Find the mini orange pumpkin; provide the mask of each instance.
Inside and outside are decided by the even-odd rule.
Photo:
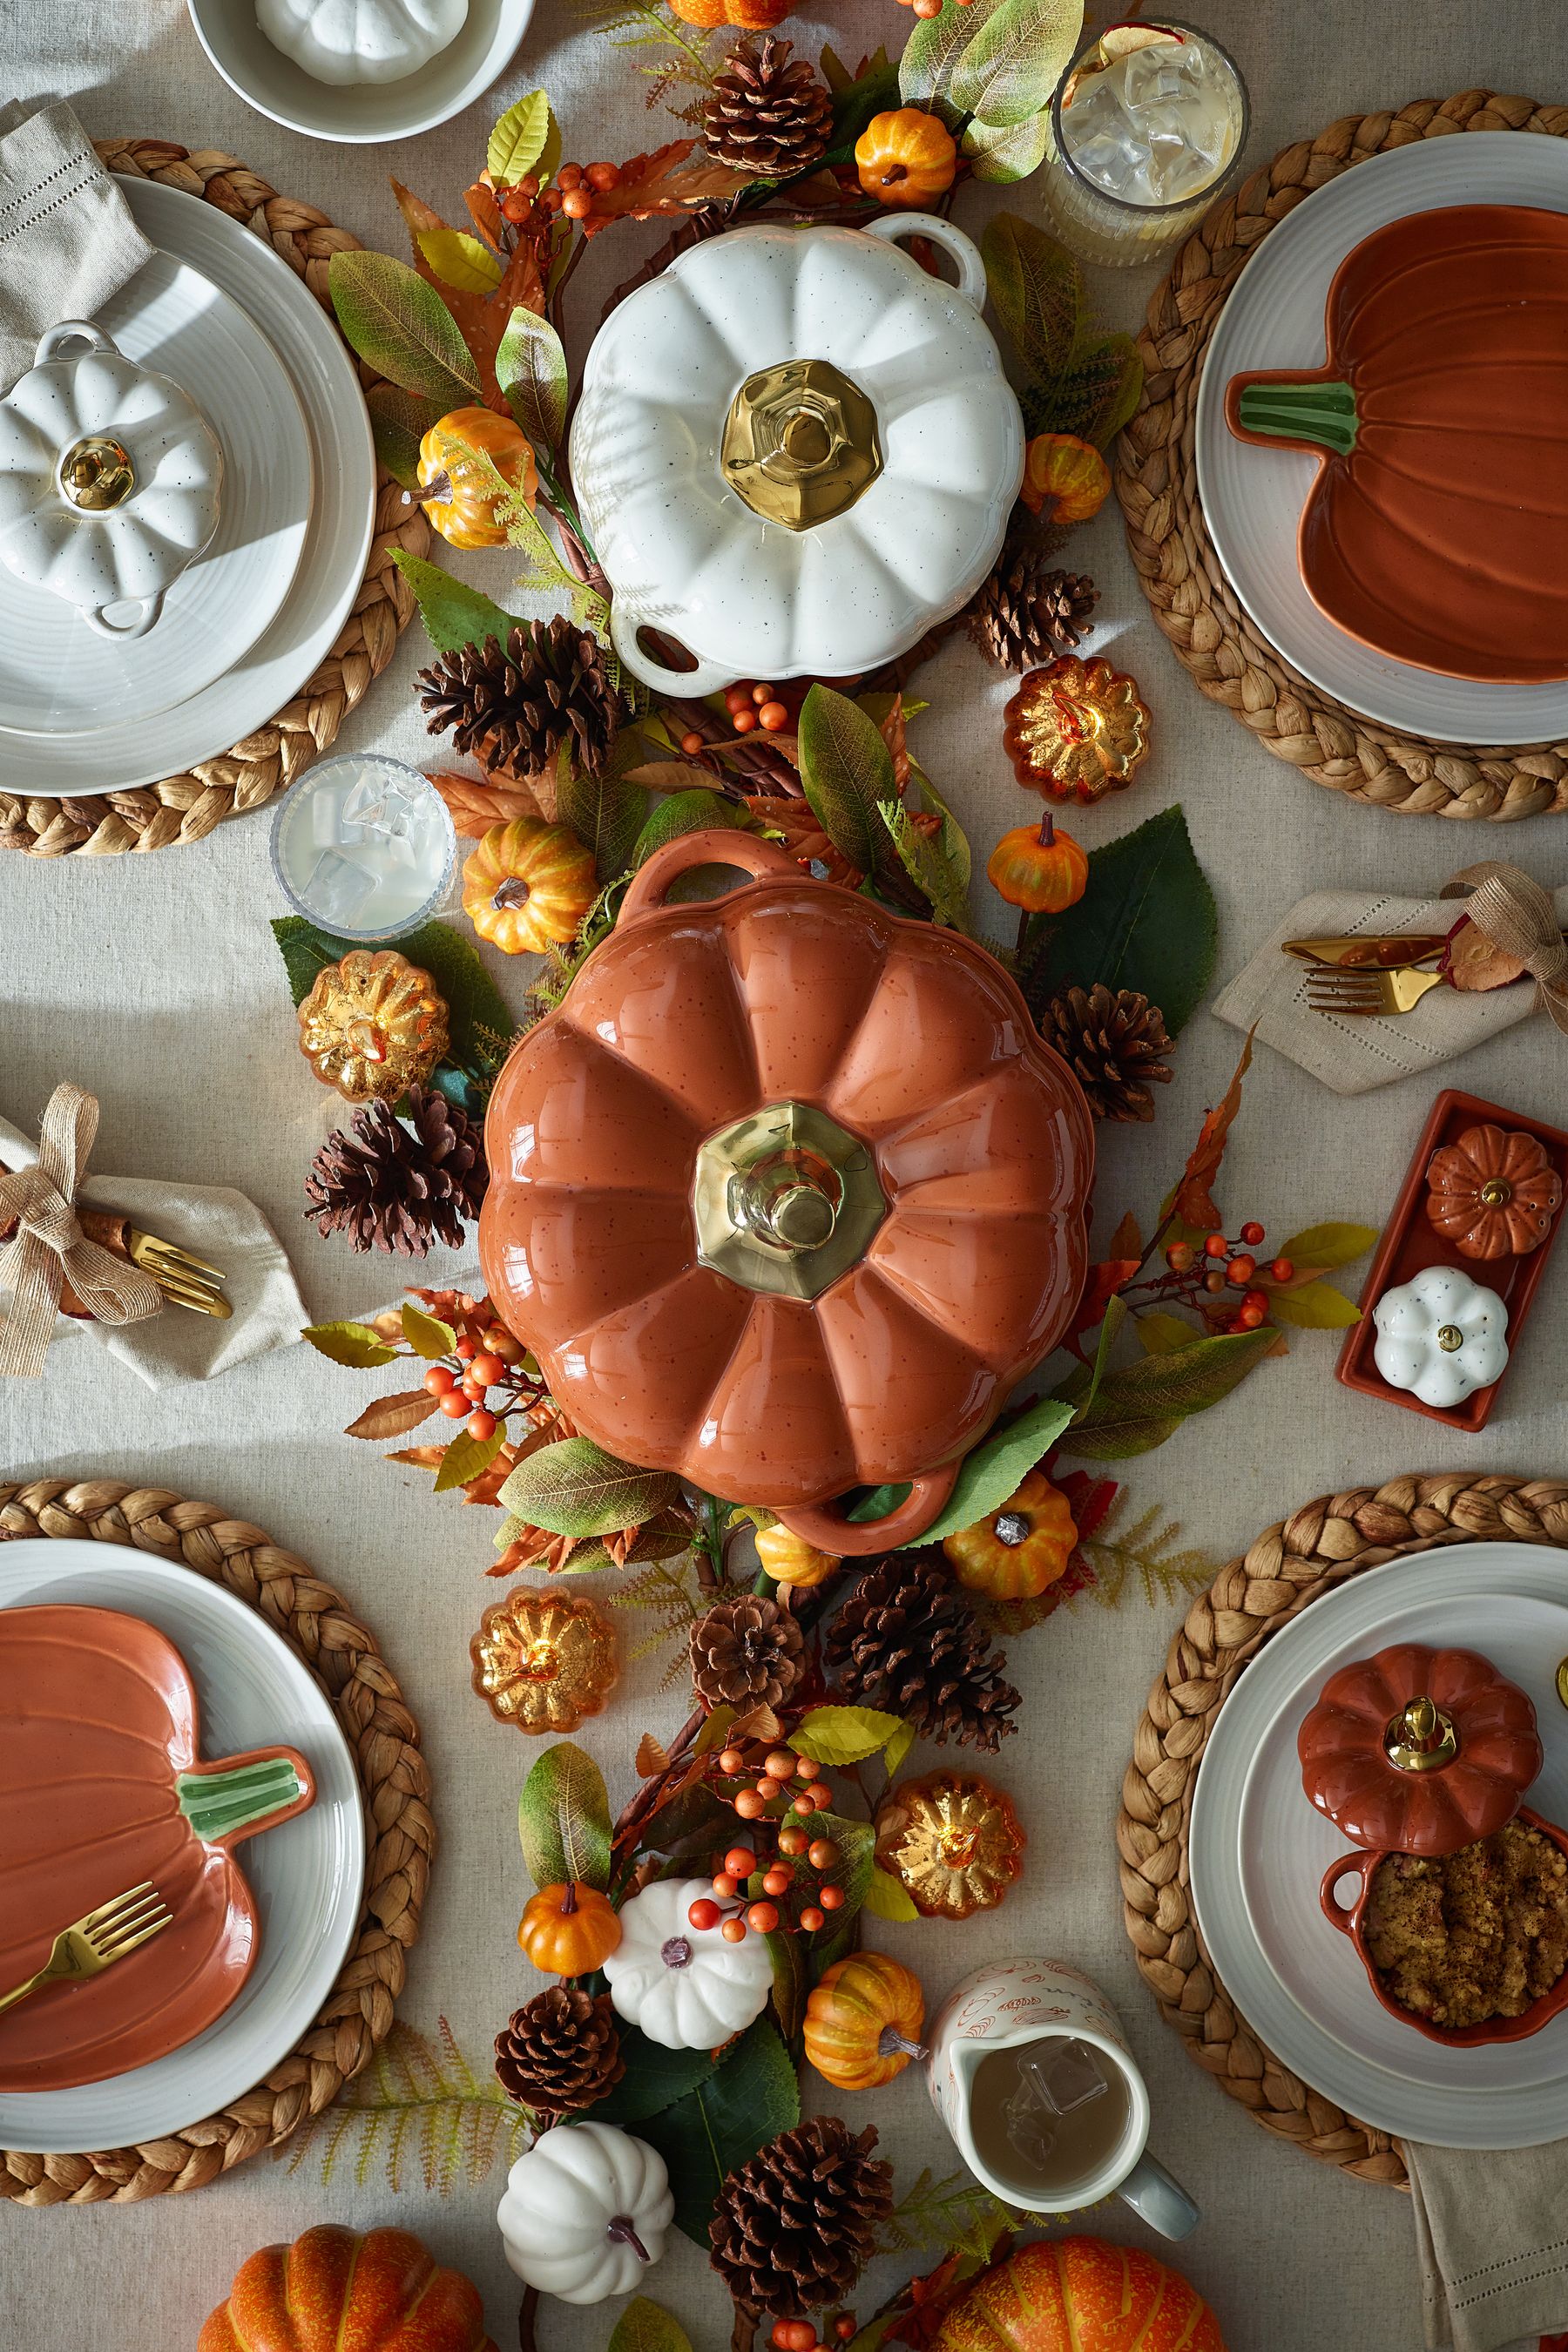
[[[963,1585],[997,1599],[1034,1598],[1062,1577],[1077,1541],[1078,1530],[1066,1497],[1037,1469],[1030,1471],[1014,1495],[991,1516],[944,1538],[943,1549]]]
[[[826,1970],[807,2000],[802,2034],[805,2055],[816,2071],[834,2086],[847,2089],[875,2088],[893,2079],[913,2059],[923,2060],[927,2053],[919,2040],[924,2019],[924,1999],[919,1980],[907,1967],[889,1956],[863,1950],[837,1962]]]
[[[987,877],[1005,901],[1028,912],[1062,912],[1084,897],[1089,877],[1089,857],[1075,839],[1056,828],[1049,809],[1045,810],[1038,825],[1027,824],[1009,830],[997,843],[987,864]]]
[[[725,24],[749,30],[766,30],[777,25],[791,14],[795,0],[668,0],[673,13],[683,21],[708,30]]]
[[[1029,509],[1057,526],[1066,526],[1093,518],[1102,505],[1111,488],[1110,469],[1100,451],[1079,436],[1067,434],[1044,434],[1034,437],[1026,444],[1025,477],[1018,496]]]
[[[623,1933],[618,1915],[606,1897],[584,1881],[552,1885],[541,1889],[527,1905],[518,1929],[518,1944],[534,1967],[543,1972],[569,1978],[593,1973],[618,1946]]]
[[[957,171],[957,147],[952,136],[940,118],[920,108],[907,107],[876,115],[858,140],[854,152],[860,186],[884,207],[922,209],[952,185]]]
[[[379,2226],[363,2236],[341,2225],[319,2223],[289,2245],[267,2245],[242,2262],[225,2302],[208,2315],[200,2331],[197,2352],[317,2352],[317,2347],[353,2345],[358,2352],[489,2352],[496,2348],[486,2332],[479,2292],[462,2273],[438,2266],[418,2238],[401,2229]]]
[[[757,1532],[755,1542],[760,1564],[775,1582],[803,1588],[816,1587],[827,1580],[842,1564],[839,1558],[819,1549],[779,1523]]]
[[[1184,2276],[1142,2248],[1123,2247],[1084,2235],[1031,2243],[987,2271],[942,2318],[933,2352],[1154,2352],[1154,2347],[1186,2352],[1226,2352],[1213,2310]]]
[[[491,828],[466,861],[463,871],[463,907],[479,935],[510,954],[542,951],[550,943],[570,941],[595,900],[597,887],[593,854],[568,828],[525,816]]]
[[[1563,1198],[1563,1186],[1544,1146],[1533,1136],[1488,1124],[1475,1126],[1434,1153],[1426,1172],[1428,1222],[1465,1256],[1489,1261],[1534,1251],[1546,1238]]]
[[[538,487],[533,449],[512,418],[477,405],[449,412],[427,431],[420,445],[417,478],[425,492],[424,511],[432,527],[450,544],[467,549],[506,545],[508,533],[497,515],[497,492],[489,467],[492,465],[507,486],[532,507]]]

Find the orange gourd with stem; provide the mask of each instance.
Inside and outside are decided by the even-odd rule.
[[[924,2019],[924,2000],[919,1979],[901,1963],[885,1955],[862,1950],[832,1965],[807,1999],[802,2036],[806,2058],[824,2079],[840,2089],[875,2088],[893,2079],[913,2059],[923,2059],[927,2053],[919,2040]]]
[[[957,171],[957,147],[951,132],[939,118],[921,108],[906,107],[874,116],[856,143],[855,157],[860,186],[885,207],[922,210],[952,185]]]
[[[791,14],[795,0],[668,0],[673,14],[684,22],[707,30],[727,25],[752,31],[771,29]]]
[[[987,877],[1005,901],[1021,909],[1017,947],[1022,950],[1031,913],[1061,913],[1083,898],[1088,885],[1089,860],[1075,838],[1058,829],[1047,807],[1037,824],[1012,828],[998,841],[987,864]]]
[[[1030,511],[1054,525],[1063,527],[1091,519],[1102,506],[1112,484],[1109,467],[1100,451],[1080,437],[1068,434],[1045,434],[1035,436],[1026,445],[1025,476],[1018,496]]]
[[[758,1531],[755,1541],[760,1564],[775,1582],[805,1589],[816,1586],[826,1580],[842,1564],[838,1558],[815,1547],[780,1523]]]
[[[1224,2339],[1211,2308],[1184,2276],[1142,2248],[1124,2248],[1086,2235],[1033,2242],[987,2271],[942,2318],[933,2352],[1152,2352],[1152,2347],[1181,2347],[1181,2352],[1225,2352]]]
[[[571,940],[596,896],[597,885],[593,854],[570,829],[525,816],[490,829],[464,864],[463,907],[479,935],[510,954],[543,951],[551,943]]]
[[[421,443],[417,472],[426,516],[435,530],[452,545],[466,549],[505,546],[509,533],[497,514],[500,495],[495,477],[531,508],[537,493],[537,473],[532,446],[512,419],[478,404],[448,413],[426,432]]]
[[[944,1538],[943,1550],[963,1585],[999,1600],[1035,1598],[1058,1580],[1066,1570],[1078,1539],[1078,1529],[1067,1499],[1038,1469],[1030,1471],[1016,1492],[995,1513]]]
[[[533,1966],[544,1973],[573,1977],[593,1973],[619,1945],[622,1935],[620,1917],[606,1897],[584,1881],[551,1885],[540,1890],[527,1905],[518,1929],[518,1944]]]
[[[226,2297],[202,2326],[196,2352],[318,2352],[321,2346],[353,2346],[355,2352],[496,2352],[485,2328],[482,2299],[467,2275],[437,2265],[419,2239],[401,2229],[379,2226],[363,2236],[341,2225],[319,2223],[289,2245],[271,2244],[251,2254],[240,2266]]]

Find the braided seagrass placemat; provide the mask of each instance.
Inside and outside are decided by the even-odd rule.
[[[267,725],[190,770],[137,789],[62,798],[0,792],[0,847],[47,857],[153,850],[201,839],[225,818],[254,809],[288,786],[333,741],[344,719],[388,662],[399,634],[414,612],[414,598],[391,558],[398,547],[424,554],[431,535],[423,513],[384,473],[378,472],[375,529],[361,588],[341,634],[313,674]],[[327,272],[332,253],[359,247],[360,239],[332,225],[320,210],[279,194],[237,159],[219,151],[193,151],[163,141],[113,138],[94,142],[110,171],[155,181],[207,201],[264,238],[300,276],[331,317]],[[367,389],[379,379],[359,363],[361,380]]]
[[[1242,1668],[1271,1634],[1325,1593],[1363,1570],[1407,1554],[1479,1539],[1568,1546],[1568,1482],[1455,1473],[1406,1477],[1318,1498],[1266,1531],[1195,1600],[1171,1646],[1139,1724],[1122,1789],[1118,1833],[1125,1924],[1143,1977],[1194,2060],[1274,2134],[1363,2179],[1408,2186],[1398,2142],[1348,2115],[1296,2077],[1257,2037],[1231,2003],[1197,1933],[1189,1898],[1187,1840],[1193,1787],[1212,1726]]]
[[[1152,300],[1138,346],[1147,373],[1140,408],[1119,443],[1116,477],[1133,560],[1156,621],[1205,697],[1228,708],[1270,753],[1344,796],[1402,813],[1506,821],[1549,812],[1568,814],[1568,742],[1495,751],[1449,746],[1382,727],[1330,698],[1299,676],[1258,631],[1234,595],[1210,540],[1198,499],[1194,432],[1198,380],[1211,333],[1238,273],[1263,237],[1308,194],[1367,158],[1426,138],[1501,131],[1568,136],[1568,109],[1473,89],[1444,100],[1418,100],[1394,112],[1346,117],[1287,149],[1213,208],[1186,244]]]
[[[0,2197],[28,2206],[132,2200],[195,2189],[286,2137],[306,2116],[320,2113],[366,2064],[389,2031],[420,1920],[435,1837],[417,1727],[372,1634],[353,1617],[342,1597],[299,1558],[275,1545],[260,1528],[227,1517],[214,1504],[108,1479],[0,1484],[0,1539],[37,1537],[79,1538],[132,1547],[183,1564],[225,1587],[257,1611],[294,1649],[326,1692],[354,1756],[365,1801],[367,1843],[365,1894],[359,1931],[325,2003],[294,2049],[257,2085],[217,2114],[150,2143],[79,2155],[0,2150]]]

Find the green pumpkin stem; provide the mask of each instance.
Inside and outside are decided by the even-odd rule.
[[[298,1802],[302,1788],[294,1765],[287,1757],[256,1759],[222,1770],[181,1773],[175,1784],[178,1805],[198,1839],[213,1843],[240,1830],[251,1831]]]
[[[1247,383],[1240,392],[1236,412],[1241,427],[1248,434],[1286,443],[1316,445],[1346,457],[1355,448],[1359,424],[1354,389],[1349,383],[1313,381],[1299,383],[1272,381]]]

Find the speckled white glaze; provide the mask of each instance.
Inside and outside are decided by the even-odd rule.
[[[164,592],[210,542],[217,526],[223,469],[221,447],[202,415],[178,385],[122,355],[108,333],[86,321],[68,321],[48,331],[37,346],[34,365],[0,402],[0,558],[17,577],[67,600],[102,634],[141,635],[158,619]],[[106,436],[123,445],[134,467],[134,487],[121,505],[90,512],[74,505],[60,488],[61,460],[78,441],[88,436]]]
[[[619,656],[647,684],[701,694],[737,677],[856,674],[894,656],[969,600],[994,563],[1023,473],[1021,414],[980,310],[985,278],[973,243],[943,219],[906,214],[861,230],[753,226],[698,245],[616,307],[590,350],[571,441],[572,470],[588,531],[614,589],[612,628]],[[752,372],[791,358],[831,361],[873,401],[884,457],[882,471],[848,510],[798,532],[763,519],[729,488],[721,473],[721,436],[733,395]],[[923,235],[950,253],[961,270],[958,287],[931,277],[889,237]],[[637,643],[645,625],[679,639],[700,662],[696,672],[668,671]]]
[[[1477,1390],[1500,1379],[1509,1361],[1507,1307],[1499,1295],[1459,1268],[1435,1265],[1417,1274],[1409,1283],[1384,1292],[1373,1309],[1377,1334],[1373,1357],[1379,1373],[1394,1388],[1413,1392],[1424,1404],[1451,1410]],[[1438,1334],[1450,1334],[1446,1345]]]

